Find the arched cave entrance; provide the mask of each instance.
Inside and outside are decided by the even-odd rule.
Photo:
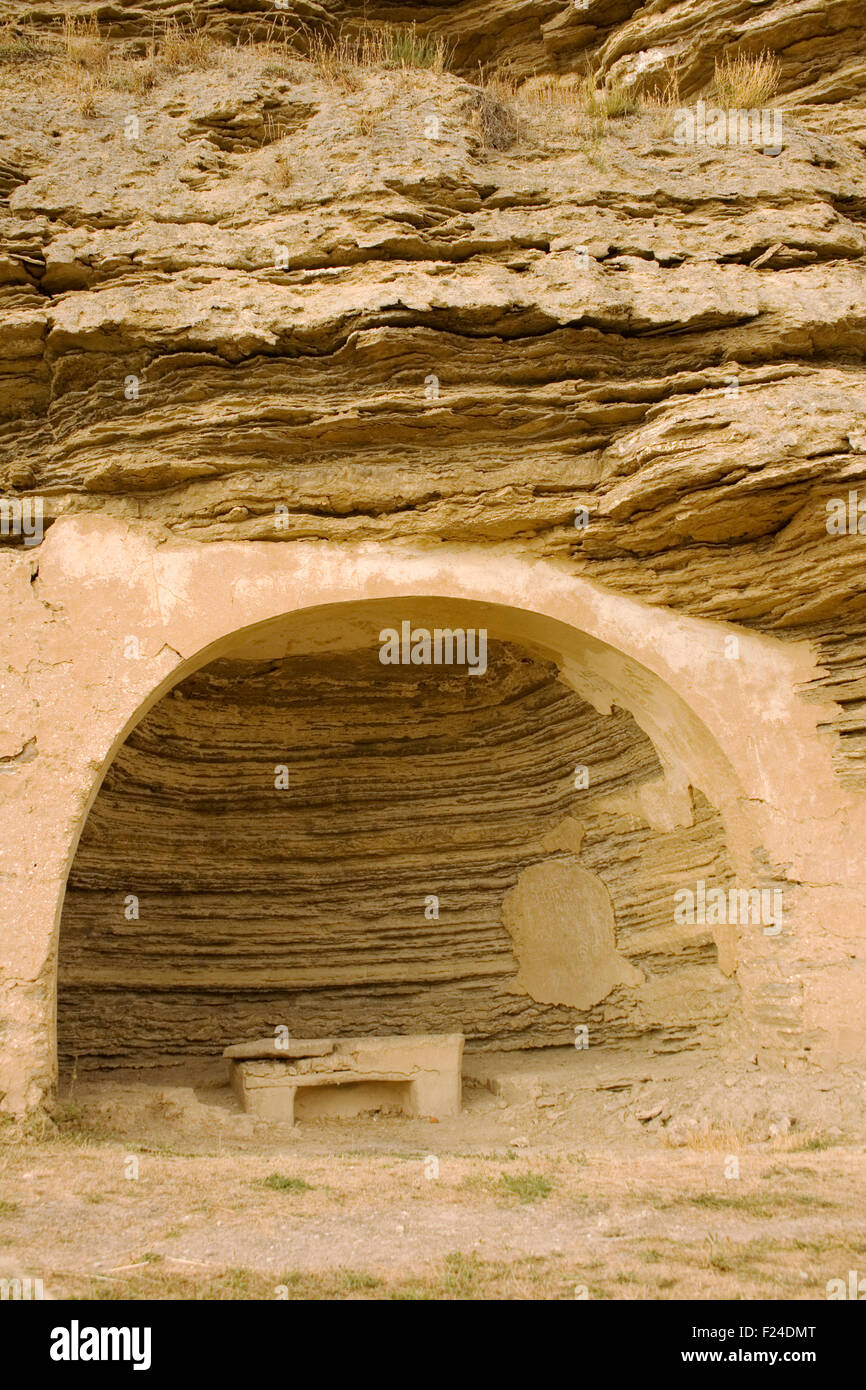
[[[85,824],[70,872],[61,920],[58,975],[58,1050],[62,1070],[178,1066],[219,1057],[224,1046],[287,1027],[294,1037],[462,1031],[471,1050],[569,1045],[582,1024],[595,1044],[612,1045],[649,1034],[664,1049],[691,1045],[725,1021],[735,987],[721,973],[710,927],[675,924],[672,894],[685,882],[725,882],[730,875],[721,818],[698,786],[685,784],[627,705],[601,693],[597,675],[584,690],[548,638],[501,619],[507,611],[471,601],[417,599],[363,601],[271,621],[238,633],[148,710],[112,760]],[[486,632],[486,670],[462,664],[382,664],[379,633],[409,630]],[[648,705],[636,667],[634,708]]]

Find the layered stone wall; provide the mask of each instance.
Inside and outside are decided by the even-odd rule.
[[[60,932],[59,1033],[61,1056],[80,1065],[110,1061],[140,1064],[220,1052],[227,1043],[287,1026],[297,1036],[456,1029],[478,1045],[513,1046],[573,1041],[575,1023],[587,1022],[596,1044],[648,1032],[680,1040],[725,1017],[734,992],[723,984],[711,928],[672,923],[670,886],[686,873],[724,884],[729,876],[719,818],[702,798],[683,824],[659,833],[641,816],[637,790],[663,773],[650,740],[622,709],[601,715],[560,681],[556,666],[494,641],[484,678],[451,668],[382,668],[376,648],[266,662],[217,662],[181,683],[148,714],[115,757],[88,819],[69,878]],[[667,988],[670,1016],[648,1018],[638,986],[649,983],[648,996]],[[508,925],[527,895],[531,905],[522,935]],[[565,874],[551,901],[535,902],[540,889]]]
[[[737,1043],[798,1064],[861,1057],[866,1036],[866,617],[860,494],[866,450],[866,113],[863,30],[854,1],[650,5],[447,5],[398,13],[435,33],[458,30],[453,72],[359,68],[347,76],[273,45],[273,8],[262,3],[19,6],[4,0],[0,69],[7,113],[0,139],[0,494],[11,507],[39,501],[45,520],[32,544],[5,526],[0,549],[0,791],[0,1106],[18,1112],[49,1099],[56,1078],[55,991],[62,948],[64,1053],[88,1061],[201,1053],[291,1011],[304,1031],[380,1024],[464,1027],[478,1045],[560,1040],[582,1019],[609,1043],[652,1032],[664,1047],[695,1043],[726,1019]],[[229,768],[247,765],[242,729],[226,720],[243,682],[213,661],[264,663],[297,720],[309,719],[323,778],[326,699],[304,714],[290,675],[298,663],[335,662],[334,727],[351,728],[361,701],[348,653],[370,652],[384,620],[461,618],[510,653],[484,696],[434,682],[406,706],[405,725],[441,715],[438,739],[479,738],[510,789],[497,798],[481,758],[466,791],[475,816],[428,798],[475,867],[458,917],[437,937],[420,918],[419,976],[390,976],[393,940],[358,881],[339,902],[344,938],[368,949],[369,980],[333,980],[342,958],[315,883],[255,907],[285,952],[269,981],[229,901],[222,865],[204,853],[190,797],[220,748],[208,794],[226,806]],[[684,103],[705,92],[717,54],[769,47],[781,55],[782,144],[682,144],[664,103],[607,121],[515,91],[505,125],[494,90],[477,86],[478,64],[508,57],[514,74],[578,71],[584,57],[638,94],[676,59]],[[672,913],[675,892],[711,876],[784,896],[782,932],[722,921],[688,934]],[[597,724],[599,748],[630,769],[596,801],[579,803],[549,759]],[[166,16],[251,43],[145,71],[148,37]],[[200,945],[217,921],[226,952],[188,953],[166,828],[171,823],[192,897],[219,900],[185,919]],[[137,955],[111,904],[139,859],[152,914]],[[99,16],[96,55],[76,68],[53,46],[62,14]],[[565,721],[512,747],[496,740],[512,716],[548,699]],[[330,34],[359,8],[294,4],[280,19]],[[242,882],[254,883],[260,847],[240,817],[225,844]],[[598,1000],[581,990],[612,939],[617,961]],[[186,742],[175,685],[189,681],[200,715]],[[332,812],[346,842],[367,813],[349,797]],[[411,914],[401,890],[385,902],[382,921],[408,933]],[[399,863],[410,834],[388,797],[382,807]],[[311,805],[291,833],[308,851],[324,816]],[[394,748],[383,705],[371,736]]]

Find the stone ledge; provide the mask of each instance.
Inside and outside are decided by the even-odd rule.
[[[461,1066],[464,1041],[463,1034],[420,1034],[380,1037],[309,1040],[293,1040],[294,1055],[276,1051],[274,1038],[225,1049],[230,1066],[230,1081],[244,1110],[262,1119],[295,1123],[298,1092],[320,1090],[320,1095],[305,1094],[302,1099],[303,1118],[348,1117],[382,1109],[398,1111],[406,1115],[436,1118],[458,1114],[461,1108]],[[321,1051],[301,1053],[297,1049],[310,1045]]]

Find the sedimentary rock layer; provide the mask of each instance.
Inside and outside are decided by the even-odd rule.
[[[856,785],[866,782],[864,537],[827,532],[828,507],[856,492],[866,461],[866,292],[866,129],[857,81],[864,46],[854,3],[613,6],[591,0],[587,9],[556,5],[467,6],[370,13],[460,31],[465,71],[474,70],[482,35],[522,63],[576,70],[586,45],[610,71],[626,73],[638,55],[681,54],[686,101],[710,78],[713,53],[735,40],[782,53],[782,148],[677,144],[671,110],[643,111],[595,130],[567,107],[543,112],[517,102],[517,136],[506,150],[486,141],[477,88],[457,74],[360,71],[347,87],[293,57],[276,64],[263,44],[224,50],[203,70],[164,75],[151,91],[103,87],[83,114],[78,87],[47,59],[37,84],[28,68],[6,70],[11,100],[0,146],[0,481],[3,495],[41,494],[49,513],[100,510],[150,530],[208,541],[234,538],[507,542],[651,603],[812,642],[829,675],[812,687],[839,742],[839,772]],[[133,45],[161,16],[190,17],[186,5],[96,6],[104,32]],[[267,6],[199,5],[193,16],[215,30],[263,37]],[[331,28],[354,11],[314,5],[287,15]],[[46,27],[63,11],[6,6],[4,12]]]
[[[652,745],[627,713],[598,714],[560,681],[556,667],[507,645],[491,642],[488,675],[474,679],[458,669],[383,667],[375,650],[312,655],[271,662],[220,661],[187,680],[147,715],[117,756],[88,819],[70,878],[61,928],[59,1026],[62,1055],[81,1064],[147,1062],[218,1052],[228,1043],[271,1033],[279,1023],[301,1036],[460,1030],[476,1047],[570,1042],[577,1021],[609,1041],[651,1031],[669,1047],[693,1040],[700,1028],[717,1024],[730,1000],[708,929],[674,925],[673,892],[695,875],[722,882],[728,871],[718,817],[697,793],[693,823],[660,834],[642,819],[634,791],[662,773]],[[519,963],[503,921],[502,902],[530,867],[578,861],[611,902],[617,952],[639,985],[609,990],[588,1009],[537,1000],[515,983]],[[575,789],[577,764],[588,767],[590,787]],[[577,897],[570,906],[578,928],[586,906]],[[531,939],[522,945],[524,966],[536,947]],[[129,919],[130,894],[137,899],[138,918]]]

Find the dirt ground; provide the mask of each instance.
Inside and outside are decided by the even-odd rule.
[[[836,1077],[779,1075],[723,1059],[638,1052],[599,1057],[556,1048],[538,1053],[482,1054],[466,1058],[463,1114],[437,1123],[386,1115],[268,1125],[241,1114],[219,1065],[191,1073],[107,1074],[68,1084],[52,1130],[0,1128],[0,1277],[41,1277],[47,1298],[682,1299],[825,1299],[828,1281],[866,1270],[864,1080],[850,1072]]]

